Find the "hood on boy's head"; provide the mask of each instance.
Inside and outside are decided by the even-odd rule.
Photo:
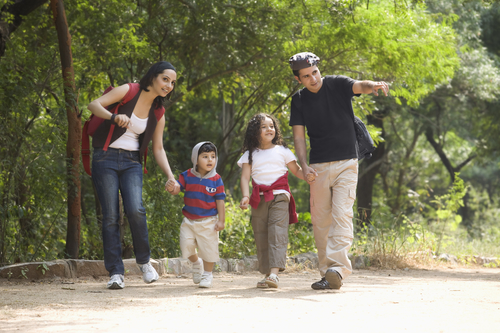
[[[208,178],[215,176],[217,172],[216,171],[218,160],[218,156],[217,147],[212,142],[208,141],[203,141],[195,145],[192,151],[191,160],[193,164],[192,173],[201,178]],[[213,169],[203,177],[201,177],[200,173],[196,170],[196,167],[198,159],[198,153],[201,147],[201,146],[206,143],[211,143],[214,145],[215,149],[215,157],[216,155],[215,165]]]

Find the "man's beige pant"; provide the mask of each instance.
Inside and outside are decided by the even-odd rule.
[[[325,163],[313,164],[309,166],[314,168],[319,175],[310,188],[311,217],[316,245],[318,252],[320,274],[324,278],[327,268],[334,268],[344,279],[352,273],[352,266],[348,256],[348,252],[352,244],[353,236],[353,205],[355,200],[358,175],[358,159],[350,159]]]

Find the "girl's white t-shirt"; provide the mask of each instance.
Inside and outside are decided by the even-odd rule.
[[[137,151],[140,149],[139,145],[139,141],[138,139],[140,134],[144,132],[147,126],[148,118],[138,118],[133,112],[130,119],[132,124],[133,125],[128,127],[126,132],[111,144],[110,143],[109,147],[118,149],[122,149],[132,151]]]
[[[266,149],[256,149],[252,154],[251,177],[258,185],[266,185],[268,186],[272,184],[279,178],[285,174],[288,170],[287,164],[297,159],[291,150],[280,145],[276,145],[274,148]],[[243,167],[243,163],[249,163],[249,152],[246,150],[237,163],[239,167]],[[289,193],[284,190],[273,190],[273,194],[286,193],[289,199]]]

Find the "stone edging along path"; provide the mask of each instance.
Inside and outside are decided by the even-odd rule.
[[[63,259],[46,262],[40,262],[22,263],[0,267],[0,278],[13,279],[20,279],[35,280],[65,278],[70,279],[84,277],[93,277],[108,276],[103,260]],[[241,259],[220,259],[215,265],[214,270],[220,272],[233,272],[238,273],[256,271],[258,270],[258,261],[255,255]],[[152,264],[160,275],[169,274],[182,275],[191,273],[191,265],[187,259],[177,258],[164,258],[160,259],[151,259]],[[292,257],[287,257],[287,266],[291,266],[296,265],[313,269],[318,269],[318,257],[316,253],[309,252]],[[477,256],[469,256],[463,260],[467,262],[477,264],[488,267],[500,267],[500,259],[494,258],[488,258]],[[368,268],[370,259],[364,255],[356,256],[349,254],[354,269]],[[142,274],[136,264],[135,259],[124,259],[125,275],[140,275]],[[444,255],[432,259],[448,262],[454,264],[458,263],[456,256]]]
[[[108,276],[109,275],[104,266],[103,260],[63,259],[46,262],[40,262],[22,263],[6,266],[0,268],[0,278],[13,279],[24,279],[33,280],[62,278],[73,279],[71,278]],[[160,259],[151,259],[151,263],[160,275],[169,274],[181,275],[191,273],[191,265],[187,259],[177,258],[164,258]],[[220,259],[215,265],[214,271],[225,272],[246,272],[258,270],[258,261],[255,255],[241,259]],[[301,264],[309,268],[318,268],[318,259],[316,253],[311,252],[292,257],[287,258],[287,265]],[[124,259],[125,275],[140,275],[142,274],[136,264],[135,259]]]

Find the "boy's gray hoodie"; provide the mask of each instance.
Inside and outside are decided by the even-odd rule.
[[[203,177],[201,175],[197,170],[196,172],[196,167],[198,159],[198,153],[201,146],[206,143],[212,143],[208,141],[202,141],[204,142],[200,142],[193,147],[192,153],[191,160],[193,164],[193,168],[191,170],[192,173],[196,176],[200,178],[209,178],[213,177],[217,174],[216,169],[218,161],[218,157],[217,148],[214,144],[215,150],[215,156],[216,156],[214,168]]]

